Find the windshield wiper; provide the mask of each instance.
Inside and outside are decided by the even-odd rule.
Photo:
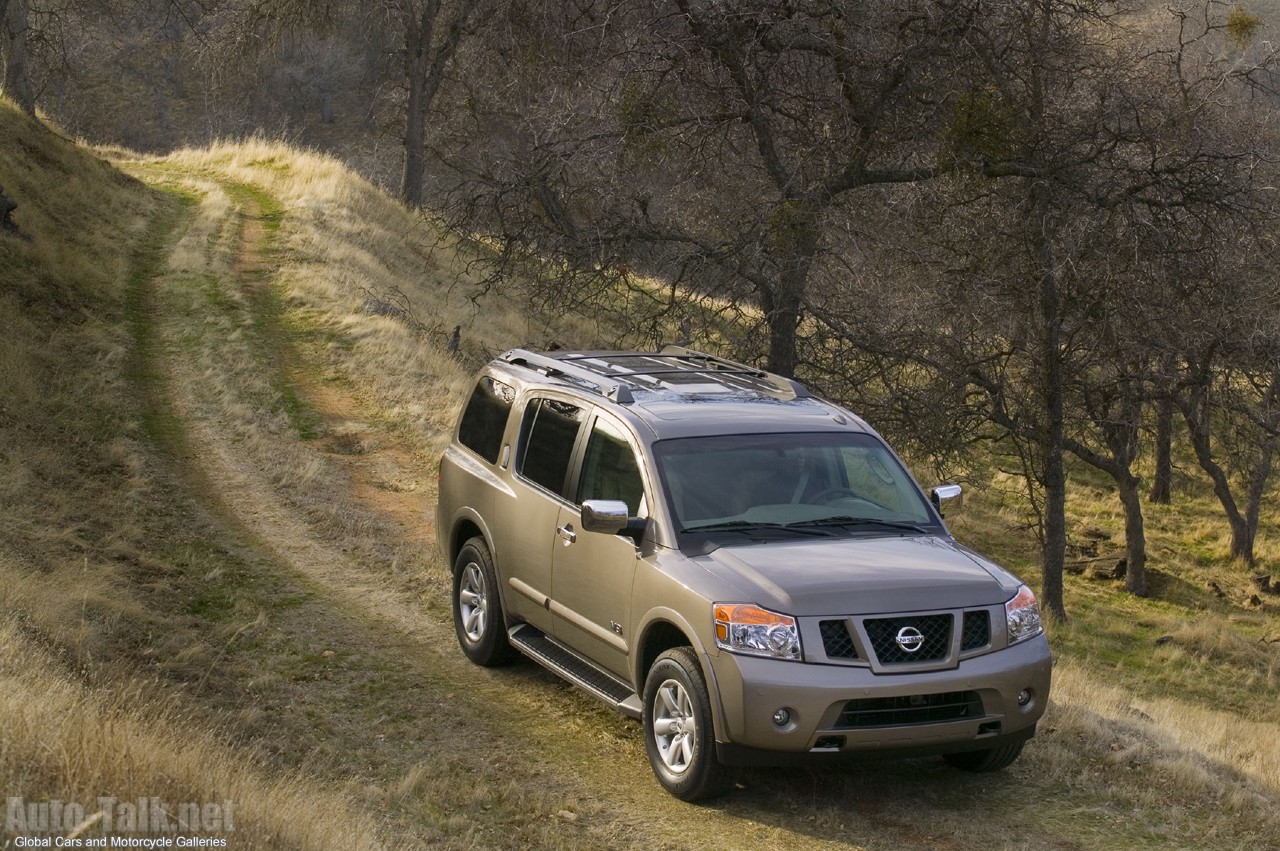
[[[836,526],[846,527],[855,526],[872,526],[921,533],[926,533],[926,530],[919,525],[907,522],[841,515],[836,516],[787,524],[788,528],[805,527]]]
[[[727,531],[749,533],[755,531],[773,531],[778,530],[810,535],[829,536],[829,532],[814,528],[804,528],[804,524],[785,524],[773,522],[763,522],[739,520],[735,520],[689,527],[680,529],[682,533],[708,532],[723,532]]]

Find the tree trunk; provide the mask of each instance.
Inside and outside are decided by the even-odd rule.
[[[1063,582],[1066,549],[1065,392],[1062,338],[1062,300],[1060,269],[1053,239],[1058,224],[1052,188],[1046,180],[1033,178],[1027,187],[1030,209],[1028,243],[1038,279],[1041,375],[1045,422],[1043,453],[1045,500],[1044,534],[1042,560],[1042,608],[1050,618],[1062,622],[1067,620]],[[1029,78],[1029,116],[1037,135],[1047,133],[1049,125],[1046,115],[1047,98],[1043,69],[1033,62]],[[1031,43],[1047,48],[1051,43],[1051,19],[1042,3],[1033,14],[1028,35]]]
[[[797,337],[800,315],[799,300],[795,293],[780,286],[776,291],[764,293],[762,299],[768,335],[768,357],[766,367],[769,371],[787,377],[794,377],[798,363],[797,350]]]
[[[1064,399],[1059,327],[1052,314],[1048,314],[1048,321],[1042,351],[1046,361],[1044,386],[1047,419],[1047,434],[1043,450],[1045,502],[1044,535],[1042,557],[1042,607],[1051,619],[1064,623],[1067,619],[1063,581],[1067,538],[1065,513],[1066,497]],[[1056,302],[1056,282],[1050,283],[1053,273],[1050,267],[1045,270],[1042,294],[1046,303]]]
[[[801,209],[796,205],[792,208],[794,213],[785,232],[776,236],[784,252],[778,281],[775,287],[762,293],[762,302],[769,336],[767,370],[788,377],[795,377],[798,365],[798,332],[808,278],[817,254],[820,239],[816,223],[819,213],[812,209]]]
[[[29,57],[27,44],[28,36],[28,12],[26,0],[10,0],[6,14],[2,21],[2,31],[5,63],[4,72],[4,93],[16,103],[18,107],[31,116],[35,116],[35,94],[30,80]]]
[[[1065,622],[1067,618],[1063,584],[1066,544],[1065,403],[1064,377],[1063,373],[1061,297],[1058,267],[1050,234],[1054,225],[1050,189],[1043,181],[1032,181],[1030,192],[1034,213],[1029,223],[1035,259],[1038,263],[1041,336],[1042,389],[1046,420],[1043,450],[1045,501],[1044,535],[1042,561],[1042,606],[1051,618]]]
[[[1272,375],[1268,387],[1259,407],[1260,419],[1256,422],[1263,434],[1258,456],[1251,470],[1246,497],[1245,523],[1248,534],[1246,562],[1254,564],[1254,547],[1259,526],[1261,504],[1265,497],[1277,443],[1280,438],[1280,370],[1275,370]]]
[[[1213,485],[1213,490],[1224,510],[1231,530],[1231,556],[1252,565],[1255,561],[1253,547],[1255,530],[1251,528],[1247,517],[1241,512],[1232,492],[1227,474],[1215,460],[1212,454],[1208,406],[1205,396],[1207,392],[1203,387],[1192,388],[1190,398],[1181,399],[1179,403],[1199,465],[1210,478]]]
[[[1154,504],[1171,504],[1172,468],[1172,427],[1174,408],[1173,399],[1165,397],[1159,400],[1156,411],[1155,462],[1152,486],[1149,497],[1150,502]]]
[[[1045,359],[1044,394],[1047,422],[1043,453],[1043,486],[1045,490],[1045,509],[1042,560],[1042,607],[1053,620],[1067,621],[1063,580],[1067,539],[1065,511],[1066,499],[1064,400],[1062,369],[1057,322],[1050,319],[1045,330],[1042,352]],[[1044,283],[1046,301],[1056,300],[1056,283]],[[1046,270],[1044,279],[1053,278],[1053,272]]]
[[[472,15],[483,14],[475,0],[457,4],[451,20],[441,19],[446,5],[440,0],[425,0],[419,10],[414,0],[401,0],[402,19],[405,27],[405,71],[408,90],[401,199],[416,210],[423,205],[426,156],[425,150],[427,115],[447,70],[462,40],[468,34]]]
[[[1126,568],[1125,581],[1126,589],[1136,596],[1147,597],[1145,531],[1139,478],[1132,473],[1132,465],[1137,452],[1140,405],[1131,397],[1120,409],[1104,416],[1108,421],[1099,424],[1104,431],[1110,456],[1104,455],[1071,438],[1066,439],[1067,446],[1076,457],[1111,476],[1116,483],[1119,497],[1125,512]]]
[[[1042,608],[1051,619],[1064,623],[1067,619],[1064,597],[1063,575],[1065,566],[1066,532],[1065,512],[1066,496],[1066,481],[1064,461],[1061,450],[1055,453],[1051,448],[1046,447],[1044,481],[1045,501],[1044,536],[1042,555],[1042,578],[1041,601]],[[1061,432],[1060,420],[1058,427],[1050,430]],[[1049,446],[1053,446],[1054,440],[1051,436]]]
[[[1126,548],[1127,571],[1125,577],[1126,589],[1135,596],[1146,597],[1149,593],[1146,575],[1146,559],[1144,523],[1139,486],[1140,480],[1126,470],[1115,476],[1118,486],[1119,496],[1125,512]]]
[[[405,115],[404,164],[400,194],[402,202],[416,210],[422,207],[425,173],[426,85],[426,70],[429,65],[427,54],[429,43],[425,43],[420,27],[407,26],[405,69],[408,96]]]

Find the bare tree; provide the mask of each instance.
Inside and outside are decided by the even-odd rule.
[[[1183,348],[1183,378],[1176,402],[1188,427],[1190,441],[1200,467],[1208,475],[1231,529],[1231,556],[1251,565],[1255,559],[1255,544],[1264,501],[1280,439],[1280,322],[1270,290],[1269,277],[1249,278],[1215,291],[1208,326],[1188,332],[1180,341]]]
[[[1063,618],[1062,576],[1066,546],[1066,456],[1068,452],[1112,476],[1126,513],[1127,586],[1134,594],[1146,594],[1144,529],[1137,463],[1146,410],[1157,393],[1165,331],[1204,307],[1178,288],[1198,274],[1211,274],[1218,240],[1258,214],[1266,140],[1246,131],[1233,106],[1263,63],[1213,62],[1198,54],[1201,43],[1220,35],[1219,17],[1194,30],[1181,26],[1168,46],[1157,48],[1110,4],[1036,0],[985,5],[986,17],[974,17],[964,44],[979,60],[962,67],[940,158],[947,175],[923,188],[898,192],[880,214],[890,227],[879,238],[904,259],[887,276],[865,257],[850,264],[846,282],[812,287],[807,308],[852,348],[909,366],[892,373],[886,396],[922,382],[970,388],[966,400],[1013,445],[1028,478],[1043,549],[1043,602],[1050,613]],[[884,298],[884,279],[915,280],[912,299]],[[893,229],[929,234],[913,246],[890,236]]]
[[[255,50],[263,34],[271,43],[294,31],[326,32],[336,28],[340,20],[358,17],[394,29],[400,42],[397,58],[403,84],[403,166],[399,194],[404,203],[416,208],[423,206],[428,128],[433,105],[460,46],[487,14],[491,4],[488,0],[387,0],[355,7],[330,0],[315,3],[308,0],[230,0],[221,27],[226,36],[218,41],[219,49]]]
[[[426,129],[429,111],[461,42],[470,32],[474,21],[484,16],[483,3],[465,1],[448,3],[441,0],[397,0],[390,4],[392,13],[398,18],[404,34],[404,69],[407,98],[405,109],[404,166],[400,193],[402,201],[416,208],[423,205],[423,184],[426,168]]]
[[[1196,220],[1239,205],[1253,178],[1254,150],[1217,132],[1223,87],[1251,81],[1248,64],[1206,61],[1197,50],[1222,32],[1221,16],[1194,27],[1178,17],[1168,47],[1153,47],[1125,12],[1101,0],[788,5],[677,0],[638,9],[596,3],[542,4],[530,0],[486,37],[506,39],[494,53],[536,57],[534,78],[484,77],[459,103],[469,141],[444,156],[458,172],[459,219],[499,235],[496,260],[558,280],[557,298],[624,266],[658,273],[691,289],[758,305],[771,370],[815,372],[838,397],[850,392],[840,373],[875,374],[898,383],[885,393],[903,408],[904,388],[949,386],[945,408],[975,436],[983,431],[961,411],[966,404],[1016,444],[1034,483],[1043,547],[1045,608],[1063,618],[1062,576],[1066,543],[1066,454],[1071,452],[1115,477],[1125,507],[1130,591],[1145,593],[1145,546],[1136,464],[1154,361],[1142,330],[1099,324],[1102,314],[1141,320],[1127,296],[1159,283],[1154,266],[1128,259],[1176,243]],[[910,303],[920,289],[874,273],[889,247],[903,251],[943,293],[928,314]],[[896,240],[894,227],[919,224],[917,206],[942,204],[925,239]],[[944,177],[936,193],[915,188]]]
[[[7,8],[4,15],[0,16],[0,44],[3,48],[4,58],[4,91],[26,114],[35,115],[35,93],[31,79],[29,55],[29,13],[27,0],[6,0]]]
[[[804,4],[675,0],[651,5],[514,3],[508,12],[536,25],[495,27],[489,37],[508,34],[508,55],[539,55],[534,81],[505,79],[483,91],[467,92],[473,123],[462,131],[477,142],[449,159],[465,177],[454,195],[475,223],[504,237],[504,244],[556,255],[581,268],[608,269],[630,264],[757,307],[763,319],[769,369],[788,375],[796,373],[806,292],[844,210],[879,187],[928,178],[936,173],[929,131],[938,113],[951,45],[961,38],[967,21],[931,4],[892,2],[868,5],[827,0]],[[571,92],[533,86],[572,75]],[[496,138],[478,130],[502,127]]]

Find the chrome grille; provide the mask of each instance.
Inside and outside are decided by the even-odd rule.
[[[878,619],[867,619],[864,624],[874,652],[882,665],[905,664],[937,661],[946,658],[950,650],[950,639],[954,620],[952,614],[939,614]],[[914,652],[905,651],[896,641],[898,635],[904,628],[913,628],[921,633],[924,639],[919,649]]]

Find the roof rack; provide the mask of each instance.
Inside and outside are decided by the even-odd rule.
[[[668,344],[659,351],[658,355],[678,358],[685,361],[694,361],[703,363],[705,372],[722,374],[727,373],[749,376],[765,381],[774,387],[781,395],[793,398],[808,398],[812,395],[807,387],[795,380],[738,362],[673,344]]]
[[[799,382],[738,362],[675,345],[668,345],[658,352],[568,352],[561,354],[540,354],[521,349],[512,349],[501,356],[507,362],[523,365],[549,376],[560,376],[595,389],[603,396],[621,404],[634,402],[633,390],[653,390],[642,379],[650,379],[653,384],[660,384],[665,376],[703,375],[723,384],[725,378],[737,378],[728,382],[742,390],[750,390],[785,400],[808,398],[813,394]],[[609,364],[609,358],[637,357],[660,362],[665,361],[667,365],[638,369],[629,367],[613,369],[600,367]]]
[[[619,382],[611,383],[604,382],[600,379],[612,377],[577,364],[543,354],[536,353],[521,349],[512,349],[501,355],[502,359],[513,364],[524,365],[547,376],[563,376],[597,389],[601,395],[620,404],[631,404],[634,400],[630,385]]]

